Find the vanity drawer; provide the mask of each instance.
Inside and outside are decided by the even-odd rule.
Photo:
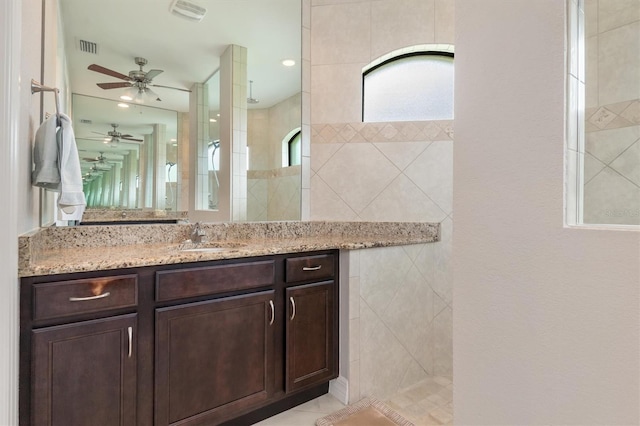
[[[275,261],[257,261],[248,263],[170,270],[156,272],[156,301],[164,301],[208,295],[273,285],[275,281]]]
[[[97,312],[120,308],[132,307],[137,305],[138,286],[137,274],[73,280],[57,282],[33,284],[33,312],[34,320],[52,319],[80,314]]]
[[[335,255],[316,255],[291,258],[286,259],[286,282],[296,282],[331,278],[334,276],[335,264]]]

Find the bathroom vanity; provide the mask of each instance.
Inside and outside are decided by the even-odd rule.
[[[21,291],[22,401],[21,425],[170,425],[212,425],[235,419],[234,424],[250,423],[299,402],[326,393],[329,380],[338,377],[338,265],[337,250],[301,254],[281,255],[85,273],[23,278]]]
[[[20,364],[20,425],[182,425],[251,424],[328,392],[328,382],[339,375],[340,251],[439,241],[439,225],[426,223],[300,222],[234,224],[205,224],[200,227],[207,242],[194,245],[183,241],[193,234],[193,225],[125,225],[42,229],[19,238],[21,287]],[[342,277],[348,285],[348,269]]]

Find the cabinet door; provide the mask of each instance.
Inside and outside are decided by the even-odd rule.
[[[286,291],[287,310],[286,331],[286,391],[290,392],[307,386],[324,382],[336,377],[337,367],[337,333],[335,329],[335,286],[334,281],[290,287]]]
[[[216,424],[247,408],[265,401],[273,393],[274,381],[274,291],[266,291],[257,293],[169,307],[156,310],[156,357],[155,384],[156,390],[155,425],[166,425],[180,422],[181,425]]]
[[[92,425],[111,426],[136,424],[136,353],[134,341],[136,335],[136,314],[115,317],[34,330],[32,338],[32,381],[32,425]]]

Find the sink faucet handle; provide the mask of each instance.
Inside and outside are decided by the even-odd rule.
[[[201,222],[196,222],[193,227],[191,234],[191,240],[195,243],[199,243],[203,242],[203,241],[206,236],[206,232],[202,229],[202,225]]]

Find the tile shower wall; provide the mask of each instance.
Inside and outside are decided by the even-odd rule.
[[[299,220],[301,216],[301,166],[282,167],[283,146],[282,141],[292,131],[300,127],[301,105],[301,92],[269,108],[248,110],[248,131],[249,169],[247,173],[247,220],[253,221],[276,220]]]
[[[584,161],[584,223],[640,224],[640,78],[640,0],[585,0],[584,9],[586,52],[585,138]]]
[[[421,122],[362,123],[362,68],[380,56],[403,47],[421,44],[454,44],[454,0],[311,0],[310,55],[311,112],[310,220],[425,221],[442,222],[442,243],[390,248],[380,248],[349,252],[349,365],[340,372],[349,380],[349,402],[368,396],[384,398],[433,374],[452,375],[452,316],[450,259],[452,224],[452,163],[453,127],[451,121]]]
[[[301,181],[300,177],[301,169],[300,165],[291,167],[268,170],[248,170],[247,213],[249,221],[284,220],[300,220],[300,197]]]

